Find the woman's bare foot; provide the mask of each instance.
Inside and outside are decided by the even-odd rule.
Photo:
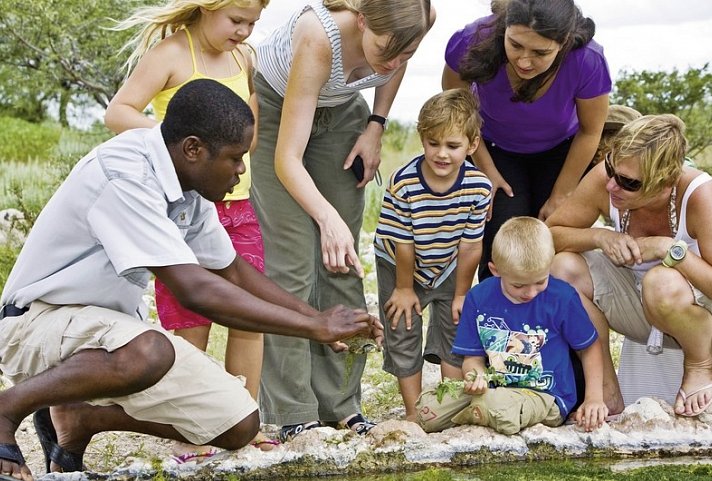
[[[680,389],[675,401],[674,410],[676,414],[684,416],[697,416],[706,410],[712,403],[712,359],[697,363],[692,363],[685,361],[684,367],[685,371],[683,377]]]

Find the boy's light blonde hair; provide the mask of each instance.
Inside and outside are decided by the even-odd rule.
[[[442,139],[453,134],[466,136],[472,145],[479,136],[482,122],[479,112],[479,100],[468,90],[459,88],[447,90],[437,94],[426,101],[419,113],[417,124],[417,130],[422,140],[426,138]]]
[[[367,27],[377,35],[391,35],[383,52],[383,57],[387,60],[391,60],[399,55],[414,42],[424,37],[431,26],[430,21],[430,0],[323,0],[322,4],[331,11],[347,10],[363,15]]]
[[[209,11],[213,11],[232,6],[236,6],[240,8],[250,8],[256,6],[266,8],[270,0],[172,0],[164,5],[138,8],[130,17],[118,22],[111,30],[121,31],[140,27],[139,32],[126,43],[120,51],[131,49],[132,53],[125,64],[128,74],[148,50],[161,40],[183,27],[191,26],[199,20],[201,15],[200,9],[203,8]]]
[[[611,158],[614,168],[621,159],[634,157],[638,159],[640,164],[642,187],[640,191],[643,197],[651,197],[677,182],[682,174],[685,154],[687,150],[687,141],[685,137],[685,124],[680,118],[672,114],[643,116],[626,124],[614,138],[612,145]]]
[[[552,234],[543,221],[532,217],[521,216],[509,219],[502,225],[495,236],[492,246],[492,261],[499,272],[530,274],[539,273],[549,269],[553,261],[555,250]]]

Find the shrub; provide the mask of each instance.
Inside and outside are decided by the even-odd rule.
[[[0,161],[23,161],[48,158],[57,146],[61,133],[61,128],[50,123],[36,124],[20,119],[8,117],[0,117]]]

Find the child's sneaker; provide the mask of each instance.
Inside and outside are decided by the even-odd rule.
[[[368,433],[376,424],[364,418],[362,414],[357,413],[345,422],[345,427],[355,432],[360,435],[364,435]]]
[[[283,443],[289,441],[299,434],[306,430],[316,428],[322,426],[320,421],[314,421],[310,422],[302,423],[290,425],[284,425],[281,429],[279,435],[279,440]]]

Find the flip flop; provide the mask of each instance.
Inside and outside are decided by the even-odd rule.
[[[47,474],[51,472],[51,462],[56,463],[62,470],[62,472],[69,472],[86,471],[83,462],[83,454],[78,454],[67,451],[58,445],[58,440],[56,432],[50,416],[49,408],[44,408],[35,412],[33,416],[33,423],[44,453]]]
[[[281,445],[280,441],[276,439],[265,438],[265,439],[258,441],[254,441],[250,443],[250,445],[259,449],[262,451],[271,451],[277,446]]]
[[[26,462],[17,444],[10,444],[0,443],[0,459],[12,462],[18,464],[20,467],[26,464]],[[0,481],[17,481],[19,479],[7,474],[0,474]]]
[[[706,385],[687,393],[681,388],[679,389],[678,394],[681,398],[684,404],[688,398],[703,391],[708,389],[712,389],[712,383]],[[679,416],[690,417],[694,417],[698,416],[707,410],[712,404],[712,394],[706,403],[701,407],[697,413],[693,414],[680,413]]]
[[[199,463],[213,456],[218,453],[218,449],[212,448],[210,450],[202,452],[194,451],[187,452],[179,455],[172,455],[170,458],[178,464],[183,464],[192,462]]]

